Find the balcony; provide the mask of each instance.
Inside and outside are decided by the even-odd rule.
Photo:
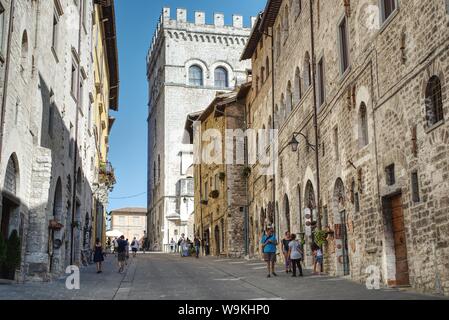
[[[106,186],[111,188],[115,185],[116,181],[114,170],[110,162],[102,162],[100,163],[99,174],[99,181],[101,184],[105,184]]]

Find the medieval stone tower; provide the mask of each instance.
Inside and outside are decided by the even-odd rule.
[[[225,25],[223,14],[215,13],[213,25],[206,24],[206,16],[204,12],[195,12],[195,22],[188,22],[186,9],[177,9],[176,20],[170,19],[170,8],[164,8],[150,47],[147,58],[147,76],[149,84],[148,143],[148,236],[150,248],[156,250],[165,250],[173,237],[176,241],[183,232],[188,236],[193,236],[187,226],[189,219],[193,221],[193,175],[189,170],[192,163],[192,153],[191,146],[182,144],[185,120],[188,114],[205,109],[218,91],[230,91],[238,84],[245,83],[250,62],[241,62],[240,57],[248,39],[251,30],[244,27],[243,16],[234,15],[232,26]],[[253,17],[250,24],[254,23]]]

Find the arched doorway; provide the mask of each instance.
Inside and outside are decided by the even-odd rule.
[[[20,201],[18,197],[19,185],[19,168],[17,158],[14,153],[9,159],[7,165],[3,189],[2,198],[2,204],[1,225],[0,229],[1,235],[5,241],[9,236],[12,231],[11,222],[19,215]]]
[[[216,225],[214,230],[215,240],[215,252],[216,256],[219,256],[220,254],[220,247],[221,249],[220,240],[220,230],[218,225]]]
[[[338,178],[335,183],[333,199],[333,207],[334,221],[338,222],[335,227],[336,231],[335,236],[337,263],[336,269],[338,274],[346,276],[350,274],[349,248],[348,243],[347,222],[346,199],[345,189],[343,181],[339,178]]]
[[[286,193],[284,196],[283,204],[283,208],[285,221],[285,232],[291,232],[291,227],[290,208],[289,199]]]

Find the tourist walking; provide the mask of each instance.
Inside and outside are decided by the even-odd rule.
[[[267,277],[270,279],[271,275],[276,276],[275,269],[277,246],[278,243],[272,227],[268,227],[266,233],[262,237],[261,241],[262,247],[262,251],[264,259],[267,264],[268,273]]]
[[[282,251],[284,256],[285,266],[286,273],[287,273],[291,272],[291,268],[289,254],[289,244],[291,240],[291,235],[289,231],[286,231],[284,237],[282,240],[281,247],[282,245]]]
[[[139,247],[139,243],[136,238],[135,236],[131,244],[131,247],[134,259],[136,257]]]
[[[196,236],[195,235],[194,242],[196,256],[197,260],[199,257],[201,243],[200,239]]]
[[[289,246],[288,256],[291,262],[291,264],[293,268],[293,272],[292,277],[296,277],[297,275],[296,271],[298,267],[299,274],[302,278],[303,272],[301,264],[301,262],[303,258],[303,250],[302,250],[300,242],[296,239],[296,235],[292,233],[291,237],[291,241],[290,241],[288,246]]]
[[[175,251],[176,245],[176,241],[172,238],[170,242],[170,249],[171,253],[174,253]]]
[[[97,269],[97,273],[102,273],[102,263],[104,260],[104,256],[102,244],[101,245],[100,239],[97,238],[94,250],[94,261],[96,264]]]
[[[124,271],[126,259],[126,253],[127,243],[123,235],[117,241],[118,246],[117,249],[117,253],[119,269],[119,273],[123,273]]]

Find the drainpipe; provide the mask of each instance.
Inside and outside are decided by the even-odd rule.
[[[76,109],[75,132],[74,154],[74,158],[73,177],[74,185],[72,191],[72,212],[71,235],[71,247],[70,264],[73,265],[74,259],[74,229],[73,225],[75,221],[76,210],[77,206],[76,204],[77,196],[77,186],[79,182],[77,179],[78,146],[78,125],[80,102],[80,87],[81,67],[81,47],[82,25],[82,15],[84,3],[82,0],[81,2],[79,14],[79,24],[78,47],[78,53],[80,60],[78,64],[77,94]]]
[[[249,190],[248,181],[249,177],[245,177],[245,186],[246,204],[244,209],[245,227],[245,256],[249,256],[250,249],[249,246],[249,229],[250,225],[249,220]],[[244,113],[244,131],[247,132],[248,128],[248,122],[246,105],[243,103],[244,104],[239,104],[243,107]],[[248,161],[248,144],[244,142],[244,152],[247,156],[244,156],[244,165],[246,169],[249,166]]]
[[[6,110],[7,94],[8,90],[9,72],[11,52],[11,41],[13,29],[14,11],[14,7],[15,1],[11,0],[10,9],[10,13],[8,33],[7,47],[7,51],[5,67],[5,76],[3,90],[2,104],[1,109],[0,132],[0,162],[1,164],[3,140],[4,132],[4,123]]]
[[[310,21],[311,41],[312,63],[312,83],[313,89],[314,111],[314,118],[315,144],[315,162],[317,175],[316,180],[317,178],[317,209],[318,221],[317,221],[319,231],[322,228],[321,223],[320,190],[320,180],[319,157],[319,153],[320,149],[319,147],[318,124],[318,111],[317,106],[316,83],[316,75],[315,52],[315,38],[314,31],[313,8],[313,2],[314,1],[310,0]]]

